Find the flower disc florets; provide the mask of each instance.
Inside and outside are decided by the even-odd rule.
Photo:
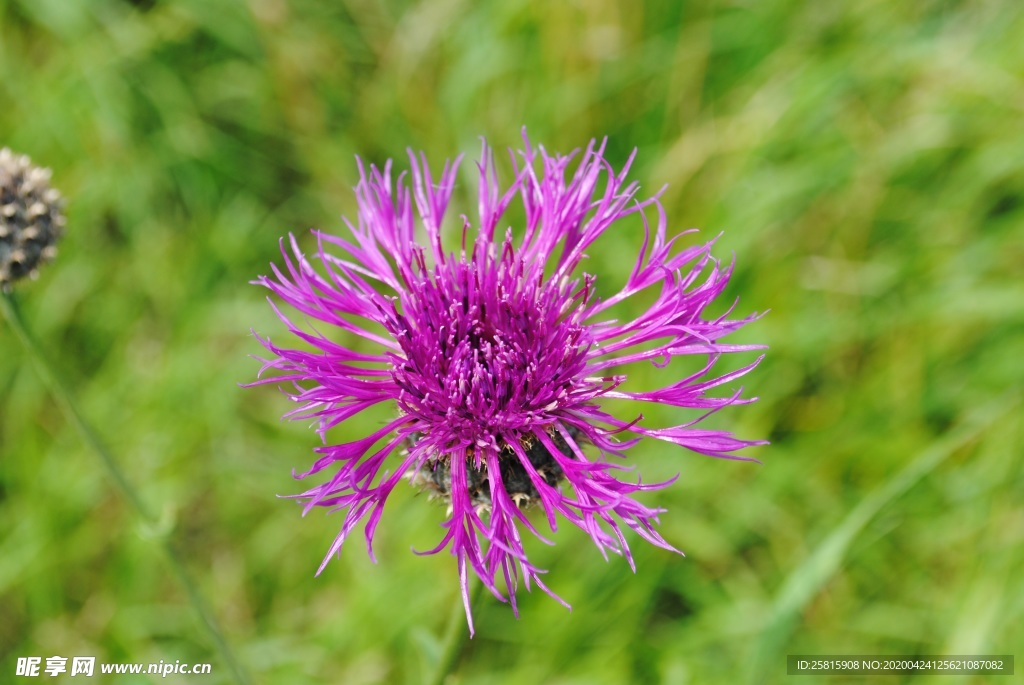
[[[447,452],[462,444],[485,442],[481,447],[498,448],[496,437],[550,423],[550,411],[583,392],[595,392],[599,387],[581,380],[591,342],[587,330],[578,320],[580,309],[562,317],[561,305],[572,298],[567,286],[542,289],[523,279],[523,264],[513,251],[510,237],[497,257],[480,242],[468,260],[451,261],[435,268],[433,273],[414,284],[408,296],[400,298],[402,314],[397,314],[392,332],[401,348],[401,354],[392,354],[392,377],[400,390],[397,406],[410,415],[436,426],[444,426],[448,444],[439,446]]]
[[[400,390],[397,402],[399,409],[434,427],[432,441],[437,451],[426,476],[421,470],[414,475],[414,482],[450,501],[451,462],[448,456],[465,443],[502,453],[502,480],[510,497],[521,507],[540,496],[510,446],[510,440],[524,444],[532,464],[550,486],[558,482],[564,474],[541,445],[531,446],[531,430],[552,424],[551,410],[597,393],[603,385],[582,380],[590,344],[588,329],[578,321],[579,308],[562,315],[561,303],[573,301],[568,283],[542,291],[523,279],[524,265],[515,255],[510,235],[497,258],[482,240],[468,258],[448,262],[421,276],[401,303],[402,312],[388,329],[402,348],[402,355],[392,354],[392,377]],[[487,473],[472,463],[466,474],[471,501],[487,512],[491,504]]]
[[[305,258],[294,237],[284,253],[285,270],[258,281],[301,314],[378,347],[379,353],[359,351],[333,334],[306,331],[276,311],[309,349],[286,348],[261,340],[274,356],[263,367],[279,373],[257,383],[288,383],[299,407],[287,416],[318,420],[321,435],[377,403],[394,402],[399,416],[362,440],[318,448],[321,457],[300,479],[333,467],[329,480],[298,495],[309,510],[318,505],[346,511],[343,525],[320,570],[363,519],[368,550],[388,496],[404,477],[449,504],[445,535],[431,553],[447,549],[456,557],[468,615],[468,573],[470,568],[497,597],[506,598],[496,582],[500,574],[513,608],[519,579],[547,590],[523,549],[521,527],[540,537],[523,508],[538,504],[553,531],[560,517],[586,531],[599,548],[631,558],[622,524],[652,544],[675,551],[654,529],[660,510],[642,505],[631,494],[668,485],[618,480],[611,461],[647,435],[706,455],[742,459],[732,453],[752,444],[724,432],[692,428],[702,417],[668,428],[647,427],[640,416],[623,420],[601,409],[603,399],[633,400],[711,412],[744,400],[738,394],[710,398],[706,392],[749,372],[757,363],[717,376],[710,371],[721,354],[762,347],[724,344],[719,340],[755,317],[735,320],[703,313],[728,282],[729,272],[710,256],[710,244],[677,250],[657,198],[636,200],[637,184],[624,182],[631,160],[617,175],[592,142],[568,179],[571,159],[531,148],[528,141],[519,163],[513,154],[514,181],[502,191],[486,145],[479,166],[477,236],[470,242],[471,222],[464,215],[460,250],[445,249],[440,228],[454,188],[459,159],[446,166],[435,184],[425,160],[411,155],[412,193],[401,176],[393,185],[390,162],[381,170],[360,168],[358,224],[347,224],[354,241],[318,232],[317,269]],[[595,277],[576,271],[590,244],[629,214],[641,214],[645,228],[640,253],[622,289],[602,300]],[[697,372],[652,391],[622,390],[628,366],[646,361],[661,366],[684,354],[707,359]],[[651,290],[654,300],[632,321],[609,319],[609,309]],[[497,231],[511,203],[518,198],[524,218]],[[652,234],[646,213],[657,210],[657,224]]]

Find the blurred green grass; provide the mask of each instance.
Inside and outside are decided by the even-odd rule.
[[[1017,2],[577,2],[573,3],[262,0],[0,0],[0,141],[51,168],[68,204],[69,228],[58,261],[19,291],[27,318],[153,509],[164,509],[234,647],[258,682],[418,682],[423,646],[442,630],[457,588],[451,558],[411,556],[437,538],[440,513],[411,491],[397,491],[378,533],[376,566],[355,540],[318,580],[312,576],[340,521],[318,513],[305,518],[274,494],[296,491],[289,472],[308,463],[315,438],[305,426],[279,423],[287,402],[275,391],[238,389],[257,370],[250,328],[282,338],[284,332],[251,280],[277,258],[278,237],[310,226],[341,231],[340,214],[354,215],[355,153],[377,163],[413,147],[434,161],[477,150],[483,134],[498,148],[517,144],[521,125],[550,150],[569,150],[606,134],[614,163],[640,148],[634,175],[649,193],[669,183],[664,200],[673,231],[698,226],[737,267],[729,292],[742,312],[771,310],[735,339],[770,344],[768,359],[745,383],[761,402],[714,416],[716,424],[774,443],[755,452],[765,466],[710,460],[649,443],[632,452],[647,480],[682,473],[678,484],[647,499],[669,509],[661,529],[686,560],[636,544],[637,576],[619,559],[606,564],[580,532],[564,530],[532,552],[573,613],[538,594],[523,597],[521,620],[493,601],[477,607],[478,627],[458,683],[782,682],[787,653],[1009,653],[1024,643],[1024,478],[1020,405],[1001,409],[1024,380],[1024,39],[1024,12]],[[0,327],[0,667],[11,675],[16,656],[94,654],[108,661],[212,661],[216,683],[228,675],[162,559],[46,393],[7,327]],[[637,240],[618,234],[597,244],[590,259],[607,283],[627,273]],[[385,410],[338,431],[338,440],[388,418]],[[927,467],[902,489],[902,472],[922,454]],[[469,175],[458,193],[471,211]]]

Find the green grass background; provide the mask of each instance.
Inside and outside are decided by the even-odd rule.
[[[407,488],[395,492],[379,531],[375,566],[356,537],[320,578],[312,577],[341,520],[274,497],[297,490],[289,472],[310,463],[315,434],[278,420],[290,404],[271,388],[241,390],[258,369],[251,329],[286,339],[261,290],[247,284],[277,258],[278,237],[313,226],[339,232],[341,214],[354,215],[355,154],[376,162],[424,149],[435,167],[461,151],[475,156],[482,134],[499,148],[518,144],[521,125],[550,150],[567,151],[606,134],[613,164],[640,148],[633,175],[649,193],[668,183],[664,199],[672,231],[698,226],[737,271],[726,296],[740,298],[739,312],[771,311],[735,339],[770,344],[767,360],[744,383],[760,402],[720,413],[712,423],[773,444],[752,451],[765,465],[716,461],[649,441],[632,450],[632,460],[647,480],[682,473],[678,484],[643,499],[668,509],[661,530],[686,559],[635,542],[636,576],[620,558],[605,564],[582,532],[560,529],[555,547],[531,547],[551,586],[574,605],[571,614],[539,593],[521,596],[522,618],[486,597],[476,608],[478,630],[452,683],[780,683],[790,653],[933,654],[1024,653],[1024,428],[1016,395],[1024,380],[1024,12],[1018,1],[788,2],[522,2],[323,0],[0,0],[0,141],[54,170],[54,183],[67,197],[68,230],[57,262],[17,289],[26,319],[145,499],[162,516],[255,683],[419,683],[455,601],[457,582],[452,557],[411,555],[437,539],[443,512]],[[228,673],[160,553],[154,531],[144,529],[61,413],[7,326],[0,326],[0,682],[12,682],[17,656],[94,655],[105,661],[212,661],[213,675],[168,677],[166,683],[228,683]],[[638,236],[625,230],[595,245],[588,268],[612,285],[629,271]],[[334,440],[364,434],[389,416],[387,409],[337,429]],[[944,677],[913,682],[1009,682],[1010,678]],[[457,196],[473,212],[472,177],[466,173]]]

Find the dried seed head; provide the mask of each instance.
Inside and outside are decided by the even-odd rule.
[[[8,290],[12,283],[26,276],[35,277],[38,265],[56,256],[56,242],[62,233],[65,220],[62,210],[63,201],[59,192],[49,186],[50,170],[34,166],[26,155],[14,155],[7,147],[0,150],[0,289]]]

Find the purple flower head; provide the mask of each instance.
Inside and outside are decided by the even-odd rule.
[[[654,545],[675,551],[654,528],[661,510],[640,504],[632,494],[669,485],[618,479],[613,461],[646,435],[707,455],[742,460],[733,452],[753,444],[722,431],[694,428],[700,418],[669,428],[648,428],[640,417],[620,418],[602,410],[601,400],[609,398],[712,411],[750,399],[708,396],[708,392],[749,372],[759,361],[718,376],[711,369],[723,353],[758,349],[762,346],[724,344],[719,340],[751,320],[703,314],[725,286],[731,272],[711,256],[709,244],[678,249],[678,236],[668,239],[665,214],[657,198],[637,199],[638,184],[624,181],[633,156],[618,174],[603,157],[604,143],[564,157],[533,148],[524,135],[525,149],[512,157],[514,180],[506,189],[499,186],[493,157],[485,143],[480,160],[477,227],[464,214],[458,250],[442,242],[442,223],[454,188],[459,159],[447,164],[435,182],[424,157],[410,153],[411,191],[403,174],[393,180],[390,161],[382,169],[360,167],[357,226],[347,222],[350,239],[317,232],[316,269],[291,237],[282,268],[257,281],[305,317],[336,329],[338,335],[302,329],[272,303],[277,313],[307,349],[283,348],[261,339],[274,356],[263,364],[277,373],[256,383],[283,383],[298,406],[288,418],[317,420],[322,439],[331,428],[382,402],[397,406],[395,419],[359,441],[318,447],[319,458],[299,479],[330,469],[327,481],[298,495],[307,512],[316,506],[345,511],[343,524],[320,570],[362,521],[371,559],[373,536],[389,495],[404,477],[448,504],[445,534],[429,554],[447,549],[456,557],[467,617],[472,627],[467,587],[470,570],[497,597],[514,605],[517,585],[534,583],[554,597],[524,553],[523,529],[542,539],[526,508],[536,504],[553,531],[561,517],[588,533],[600,551],[621,554],[633,565],[623,526]],[[621,291],[601,297],[596,277],[578,270],[588,247],[605,232],[626,227],[618,220],[635,213],[644,218],[640,252]],[[698,372],[652,391],[621,390],[629,365],[648,361],[662,368],[680,354],[707,359]],[[654,301],[633,320],[609,319],[611,307],[645,293]],[[337,341],[355,335],[378,349],[375,353],[362,352]],[[501,225],[513,201],[523,210],[513,229]],[[656,212],[653,232],[647,215]]]

